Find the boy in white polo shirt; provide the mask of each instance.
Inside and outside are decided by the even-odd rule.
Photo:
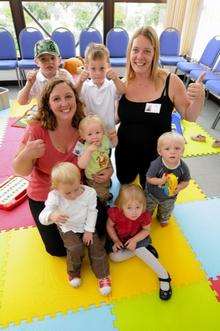
[[[99,116],[102,120],[106,127],[106,130],[113,140],[114,134],[116,137],[115,122],[115,116],[116,100],[118,100],[121,94],[125,93],[125,85],[118,76],[117,72],[110,68],[109,53],[108,49],[102,44],[91,43],[87,48],[85,52],[85,68],[79,76],[77,83],[77,90],[81,100],[85,105],[85,115],[92,114]]]
[[[65,78],[69,80],[73,83],[73,79],[71,75],[67,70],[59,68],[61,63],[61,59],[59,49],[57,45],[53,40],[49,39],[42,39],[35,44],[34,52],[35,54],[35,61],[40,69],[38,70],[32,70],[27,73],[27,80],[25,85],[22,90],[18,94],[18,99],[19,104],[24,105],[29,103],[32,98],[38,98],[43,88],[47,81],[55,77]]]

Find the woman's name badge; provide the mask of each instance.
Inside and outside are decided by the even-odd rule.
[[[80,156],[82,154],[84,145],[79,141],[78,141],[75,146],[73,150],[73,154],[77,156]]]
[[[149,113],[155,113],[159,114],[160,113],[161,105],[162,104],[154,103],[146,103],[145,109],[144,112]]]

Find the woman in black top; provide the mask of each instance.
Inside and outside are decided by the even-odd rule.
[[[184,85],[177,75],[173,74],[169,74],[163,69],[158,68],[159,50],[158,38],[156,32],[150,27],[145,27],[136,31],[130,42],[127,53],[126,94],[119,100],[118,115],[120,122],[118,133],[118,143],[115,154],[117,176],[121,184],[129,183],[133,181],[139,173],[141,185],[145,188],[146,173],[150,164],[157,156],[157,140],[161,134],[171,130],[171,116],[174,108],[187,120],[192,121],[196,120],[202,108],[204,101],[204,91],[202,83],[203,76],[200,77],[198,81],[189,85],[187,92]]]

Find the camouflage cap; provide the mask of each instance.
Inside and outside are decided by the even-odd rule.
[[[35,44],[34,51],[35,58],[36,58],[44,54],[49,54],[53,55],[61,57],[60,56],[60,52],[58,46],[53,40],[49,39],[42,39]]]

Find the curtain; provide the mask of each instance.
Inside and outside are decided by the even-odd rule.
[[[202,6],[203,1],[199,0],[188,0],[187,3],[184,19],[181,36],[181,40],[180,53],[182,54],[186,54],[190,56],[191,56],[193,47],[193,44],[195,39],[198,26],[199,22],[200,14],[201,14]]]
[[[165,28],[169,27],[173,27],[179,30],[181,34],[181,39],[180,54],[186,55],[191,55],[193,47],[193,43],[195,38],[202,6],[204,0],[167,0],[167,11],[165,21]]]
[[[167,9],[165,21],[165,28],[172,27],[176,28],[177,29],[181,32],[182,30],[183,23],[185,12],[185,11],[187,0],[177,0],[179,1],[173,0],[167,0]]]

